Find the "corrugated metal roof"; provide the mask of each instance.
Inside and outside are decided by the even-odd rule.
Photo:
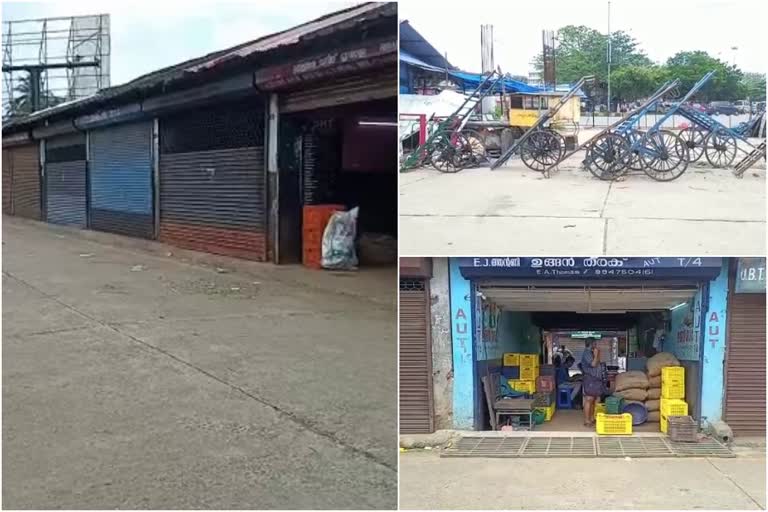
[[[235,58],[245,58],[255,54],[270,51],[282,46],[294,45],[314,34],[351,20],[358,23],[367,17],[376,17],[382,14],[382,8],[388,7],[394,9],[393,3],[374,2],[357,6],[344,11],[340,11],[298,26],[286,31],[271,35],[234,48],[205,61],[185,68],[189,72],[196,72],[214,67]]]
[[[245,59],[262,54],[266,54],[280,48],[297,44],[313,38],[352,28],[366,21],[385,16],[397,16],[396,2],[368,2],[334,12],[279,33],[273,34],[224,50],[218,51],[146,74],[124,84],[104,89],[89,97],[76,100],[45,109],[24,117],[14,119],[3,123],[3,133],[17,126],[22,126],[62,113],[95,104],[104,103],[130,93],[161,86],[165,86],[201,72],[215,69],[220,66],[238,59]]]

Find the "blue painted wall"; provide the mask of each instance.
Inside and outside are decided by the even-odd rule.
[[[473,339],[473,304],[470,282],[460,274],[456,259],[450,257],[449,262],[450,296],[451,300],[451,328],[453,351],[453,428],[470,430],[475,428],[475,402],[476,386],[475,361],[476,357]]]
[[[702,362],[702,383],[701,412],[702,420],[709,422],[719,421],[722,417],[723,409],[724,381],[724,366],[726,343],[726,316],[728,289],[728,260],[724,259],[720,275],[714,280],[710,282],[708,302],[703,324],[704,332]]]

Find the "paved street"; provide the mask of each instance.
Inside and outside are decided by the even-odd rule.
[[[396,508],[397,498],[395,269],[336,275],[304,269],[219,259],[215,266],[198,262],[188,253],[154,243],[122,241],[117,237],[73,233],[65,229],[3,217],[3,506],[7,509],[145,509]]]
[[[587,510],[634,509],[688,510],[699,509],[760,510],[766,507],[766,462],[764,448],[739,452],[738,458],[724,459],[689,458],[683,459],[578,459],[570,458],[548,459],[439,458],[436,452],[406,452],[400,456],[400,507],[404,509],[579,509]]]
[[[691,254],[730,256],[764,253],[765,244],[765,167],[762,161],[741,179],[734,177],[730,171],[691,166],[682,177],[672,182],[656,182],[644,175],[630,174],[623,182],[603,182],[578,169],[582,156],[578,154],[560,165],[561,170],[548,179],[524,166],[518,158],[495,171],[485,168],[463,170],[455,174],[442,174],[430,167],[400,174],[399,190],[400,234],[400,255],[448,255],[521,253],[529,255],[562,254],[618,255]]]

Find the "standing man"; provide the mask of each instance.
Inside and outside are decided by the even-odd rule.
[[[600,365],[600,354],[595,338],[587,338],[585,341],[585,349],[581,357],[580,365],[583,376],[583,386],[582,390],[583,402],[584,425],[590,427],[594,425],[595,421],[595,404],[597,399],[601,396],[603,386]]]

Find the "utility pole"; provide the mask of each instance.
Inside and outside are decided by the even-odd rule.
[[[610,10],[611,4],[610,0],[608,0],[608,34],[607,57],[607,106],[608,114],[610,117],[611,109],[611,58],[612,54],[611,47],[611,40],[610,17]]]
[[[487,73],[492,73],[495,69],[493,30],[493,25],[487,24],[481,26],[481,71],[484,76]],[[489,94],[487,97],[483,98],[480,105],[481,109],[482,118],[485,119],[487,114],[493,114],[495,110],[496,100],[493,94]]]

